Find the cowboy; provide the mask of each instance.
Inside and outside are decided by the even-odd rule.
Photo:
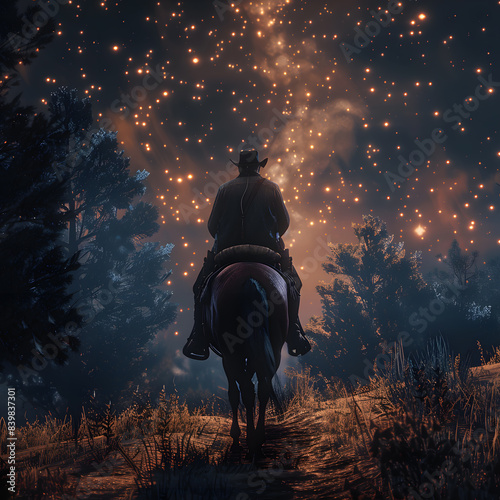
[[[203,283],[212,270],[213,255],[223,250],[237,245],[248,244],[266,247],[288,258],[288,253],[281,238],[289,226],[289,216],[279,188],[276,184],[262,177],[258,172],[267,165],[268,158],[259,162],[257,150],[242,150],[240,154],[239,163],[234,163],[240,172],[238,177],[225,183],[219,187],[208,223],[209,232],[215,239],[212,251],[207,257],[193,288],[195,297],[194,316],[194,327],[183,349],[184,355],[193,359],[203,360],[209,357],[209,342],[203,331],[200,297]],[[309,351],[311,347],[305,335],[298,316],[301,283],[293,265],[289,265],[287,270],[282,272],[288,284],[290,327],[287,335],[288,353],[293,356],[303,355]]]

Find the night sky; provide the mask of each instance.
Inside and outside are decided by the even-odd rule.
[[[319,280],[328,278],[319,265],[327,242],[355,242],[351,224],[360,222],[363,214],[379,215],[409,252],[422,251],[425,271],[437,265],[436,255],[447,250],[455,237],[464,249],[480,251],[481,263],[500,249],[499,211],[500,153],[498,130],[500,103],[500,68],[498,64],[500,2],[496,1],[328,1],[216,1],[70,1],[53,14],[59,29],[54,40],[23,73],[23,102],[46,109],[51,90],[66,84],[91,99],[95,120],[118,133],[118,139],[131,161],[131,172],[146,168],[150,173],[145,199],[159,207],[161,229],[152,240],[174,244],[170,285],[179,308],[177,323],[166,332],[167,337],[179,336],[174,345],[180,349],[191,328],[193,283],[212,241],[206,225],[217,186],[235,176],[229,159],[238,160],[237,147],[243,142],[258,149],[270,161],[262,173],[280,185],[292,222],[284,238],[304,282],[301,311],[302,323],[322,309],[315,288]],[[396,11],[386,23],[388,7]],[[417,168],[405,165],[410,155]],[[428,153],[418,153],[417,140]],[[387,172],[398,177],[389,182]],[[362,35],[367,24],[370,37]]]

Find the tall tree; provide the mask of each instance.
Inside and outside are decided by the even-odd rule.
[[[52,37],[54,22],[50,20],[38,30],[26,33],[26,19],[33,19],[40,9],[37,5],[19,13],[16,2],[6,2],[2,7],[0,22],[0,275],[0,363],[4,376],[19,377],[18,367],[23,367],[35,374],[34,366],[40,368],[39,357],[44,357],[47,346],[51,346],[50,359],[61,364],[68,358],[68,351],[77,349],[77,337],[71,333],[62,340],[57,340],[67,324],[77,328],[81,319],[74,307],[71,295],[67,289],[78,266],[76,254],[68,255],[58,242],[65,228],[67,215],[59,211],[67,189],[55,176],[52,166],[54,159],[54,139],[50,133],[51,122],[31,106],[20,105],[21,94],[14,94],[14,88],[19,82],[18,66],[29,64]]]
[[[445,302],[446,306],[435,322],[434,328],[438,330],[447,341],[452,351],[468,357],[471,363],[476,364],[480,362],[480,352],[477,347],[478,342],[487,350],[500,344],[499,306],[498,279],[500,277],[498,261],[493,260],[479,270],[477,263],[479,255],[477,251],[468,252],[461,249],[458,241],[454,239],[446,255],[438,254],[437,258],[448,270],[436,269],[429,275],[428,280],[435,291],[437,298]]]
[[[468,303],[472,302],[475,294],[477,297],[478,287],[478,281],[479,275],[477,267],[477,259],[480,254],[476,251],[469,253],[463,252],[459,245],[458,241],[454,239],[445,257],[441,253],[436,257],[445,264],[451,272],[447,279],[452,281],[459,286],[461,293],[456,298],[456,304],[461,311],[465,312]]]
[[[64,180],[67,187],[65,202],[61,208],[72,214],[65,239],[69,252],[79,251],[81,266],[76,273],[75,286],[84,323],[80,333],[81,346],[79,355],[70,359],[63,371],[54,367],[48,368],[43,374],[47,387],[55,387],[62,398],[75,408],[80,406],[86,396],[94,391],[100,396],[118,401],[126,389],[145,380],[152,354],[146,348],[158,332],[168,326],[175,319],[175,306],[170,301],[171,293],[164,284],[171,272],[163,268],[174,245],[145,241],[158,231],[158,208],[139,200],[146,190],[144,181],[149,174],[145,171],[137,171],[134,176],[129,173],[130,161],[119,148],[115,133],[102,129],[92,132],[88,101],[79,99],[76,90],[61,88],[52,94],[49,109],[53,118],[58,124],[59,143],[57,172]]]
[[[354,232],[358,240],[358,244],[330,244],[330,254],[323,266],[324,270],[334,277],[330,283],[321,282],[316,288],[321,297],[323,313],[321,317],[315,317],[307,327],[317,348],[303,362],[311,365],[326,375],[348,376],[363,370],[365,359],[372,362],[381,351],[380,347],[384,342],[391,343],[397,340],[400,333],[408,329],[408,318],[415,308],[429,300],[430,295],[420,271],[420,254],[417,252],[407,258],[403,242],[395,243],[387,231],[386,224],[379,217],[363,216],[363,224],[353,224]]]
[[[488,262],[485,268],[479,272],[478,296],[481,297],[481,305],[488,305],[491,309],[491,315],[499,326],[500,324],[500,258],[496,257],[488,261]]]

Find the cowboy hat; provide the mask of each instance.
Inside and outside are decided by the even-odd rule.
[[[259,162],[258,155],[258,150],[244,150],[240,152],[239,162],[237,163],[232,160],[230,160],[233,164],[237,166],[242,168],[249,167],[254,167],[258,166],[264,168],[268,161],[268,157]]]

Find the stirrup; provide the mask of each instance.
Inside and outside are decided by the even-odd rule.
[[[206,360],[209,356],[210,352],[209,349],[209,345],[205,338],[203,333],[199,333],[197,334],[194,328],[186,343],[182,351],[185,356],[191,359],[198,360]]]
[[[311,346],[307,338],[302,334],[300,326],[294,323],[294,332],[290,338],[290,334],[287,339],[288,352],[290,356],[295,356],[304,355],[311,350]]]
[[[192,350],[192,344],[189,340],[183,348],[183,351],[182,351],[185,356],[191,359],[198,360],[206,360],[209,356],[209,348],[207,347],[202,349],[201,352],[196,352]]]
[[[306,344],[293,348],[289,345],[288,346],[288,352],[290,356],[294,356],[296,357],[300,355],[304,355],[308,353],[311,349],[311,345],[307,340],[307,344]]]
[[[187,357],[194,360],[200,360],[200,361],[208,359],[209,355],[209,351],[207,348],[206,354],[198,354],[187,350],[187,346],[186,345],[183,349],[183,354]]]

